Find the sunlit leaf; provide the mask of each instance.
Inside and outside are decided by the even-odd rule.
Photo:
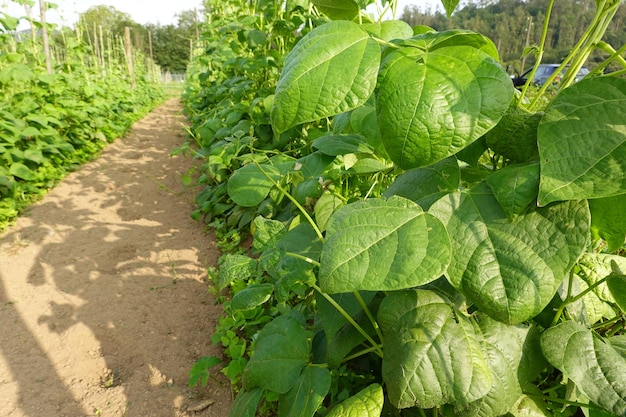
[[[612,345],[582,325],[573,321],[567,321],[546,330],[541,338],[541,346],[547,360],[555,367],[562,371],[564,376],[572,380],[580,392],[592,402],[617,416],[626,415],[626,358],[619,353]]]
[[[612,77],[596,77],[576,83],[560,92],[547,109],[538,129],[538,141],[541,169],[539,204],[544,205],[554,201],[601,198],[624,194],[626,187],[626,80]]]
[[[319,277],[320,285],[325,291],[331,294],[364,290],[394,290],[413,287],[435,280],[443,273],[449,261],[450,253],[450,240],[446,231],[441,223],[414,203],[401,197],[393,196],[387,200],[383,199],[372,199],[350,204],[338,210],[331,218],[327,225],[326,240],[322,251]]]
[[[272,123],[276,132],[282,132],[295,125],[328,117],[347,111],[365,103],[372,93],[376,84],[380,58],[380,47],[358,24],[347,21],[333,21],[313,29],[299,41],[286,58],[285,64],[276,88],[274,104],[271,113]]]

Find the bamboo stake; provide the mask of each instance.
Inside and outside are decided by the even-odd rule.
[[[152,41],[152,32],[150,31],[148,31],[149,52],[150,60],[152,61],[154,60],[153,56]]]
[[[46,23],[46,5],[44,0],[39,0],[40,10],[40,18],[42,25],[42,36],[44,52],[47,72],[48,74],[52,74],[52,68],[49,43],[47,28]]]
[[[130,27],[126,26],[125,29],[124,43],[125,49],[126,60],[129,74],[131,78],[131,88],[135,89],[135,80],[133,66],[131,43],[130,31]]]

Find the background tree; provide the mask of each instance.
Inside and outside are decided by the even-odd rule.
[[[404,9],[401,19],[412,25],[425,25],[439,31],[454,28],[461,28],[479,32],[492,39],[498,48],[503,65],[509,65],[515,73],[522,70],[520,61],[528,38],[529,46],[538,45],[549,0],[474,0],[458,11],[449,20],[442,12],[411,6]],[[543,60],[544,63],[560,63],[569,50],[582,35],[592,18],[595,11],[594,0],[560,0],[554,4]],[[613,45],[621,45],[626,43],[626,7],[621,6],[605,36],[606,41]],[[591,56],[587,64],[590,68],[601,59],[600,55]],[[535,62],[532,54],[527,57],[525,69]]]

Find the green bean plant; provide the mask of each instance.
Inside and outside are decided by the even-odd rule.
[[[51,45],[57,51],[62,51],[53,61],[52,73],[46,72],[40,38],[20,37],[16,31],[20,20],[0,12],[0,229],[6,227],[26,206],[44,193],[67,173],[82,163],[93,158],[107,143],[124,134],[132,124],[161,100],[160,86],[147,75],[145,66],[138,65],[142,58],[138,55],[135,67],[137,82],[133,89],[124,63],[110,61],[105,69],[100,67],[90,53],[89,48],[80,41],[74,33],[66,28],[59,30]],[[56,25],[47,25],[50,31]]]
[[[267,198],[285,203],[282,213],[256,211],[251,224],[252,247],[248,253],[225,254],[212,276],[217,290],[232,290],[213,341],[223,344],[232,361],[222,369],[239,388],[230,416],[330,416],[626,416],[626,260],[623,253],[626,234],[626,91],[624,46],[615,49],[601,40],[620,2],[616,0],[596,0],[597,13],[589,29],[564,62],[572,75],[596,47],[606,52],[606,60],[579,83],[566,75],[555,96],[527,100],[525,89],[518,93],[500,64],[495,43],[481,34],[458,29],[440,32],[394,20],[376,20],[364,10],[372,1],[314,1],[308,11],[322,13],[330,20],[309,30],[286,54],[268,113],[275,145],[286,132],[308,132],[295,137],[301,153],[255,146],[255,135],[235,137],[239,147],[233,157],[239,165],[223,183],[233,208],[258,208]],[[193,383],[207,377],[218,361],[205,358],[192,372]],[[449,15],[459,2],[443,1]],[[625,69],[604,74],[610,63]]]

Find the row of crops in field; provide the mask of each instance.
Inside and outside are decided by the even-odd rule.
[[[192,64],[184,97],[193,140],[184,147],[201,159],[196,216],[214,228],[224,254],[210,275],[224,310],[212,340],[223,347],[227,361],[205,356],[191,370],[189,384],[206,384],[218,370],[230,379],[237,394],[230,416],[559,416],[626,416],[626,92],[626,45],[608,45],[602,38],[621,1],[596,0],[597,12],[588,30],[563,61],[564,77],[559,83],[516,90],[500,64],[496,45],[482,34],[460,30],[440,32],[394,20],[379,21],[364,11],[372,0],[208,1],[208,22],[203,29],[204,51]],[[606,59],[583,80],[574,83],[574,76],[591,53],[601,50]],[[443,1],[449,14],[459,2]],[[542,21],[545,41],[551,25]],[[540,63],[542,45],[533,48]]]
[[[29,21],[32,31],[16,31],[21,19],[0,12],[0,230],[12,221],[26,206],[44,193],[69,171],[96,156],[107,143],[123,135],[132,124],[162,99],[161,87],[154,80],[155,67],[147,63],[141,55],[125,47],[123,40],[113,39],[96,51],[82,41],[79,33],[66,28],[60,28],[34,20]]]

